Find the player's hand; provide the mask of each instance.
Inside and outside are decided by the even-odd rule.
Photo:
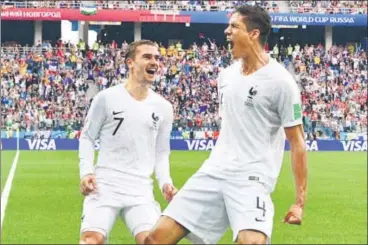
[[[89,174],[85,176],[84,176],[81,181],[80,186],[80,190],[82,194],[86,196],[93,192],[97,190],[97,188],[96,179],[94,174]]]
[[[289,211],[284,218],[283,222],[288,224],[297,225],[301,225],[302,221],[303,209],[298,205],[295,204],[290,207]]]
[[[167,202],[170,202],[174,196],[178,191],[176,187],[171,184],[167,184],[169,183],[163,185],[163,193],[164,197]]]

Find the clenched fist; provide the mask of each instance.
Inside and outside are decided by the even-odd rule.
[[[80,190],[82,194],[86,196],[93,192],[97,190],[97,188],[96,179],[94,174],[89,174],[85,176],[84,176],[81,181],[80,186]]]
[[[163,193],[164,197],[168,203],[169,202],[170,202],[174,196],[178,191],[176,187],[171,184],[167,184],[169,183],[163,185]]]
[[[289,211],[284,218],[283,222],[288,224],[297,225],[301,225],[302,221],[303,210],[299,205],[295,205],[295,204],[290,207]]]

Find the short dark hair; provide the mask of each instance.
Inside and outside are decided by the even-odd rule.
[[[134,59],[136,55],[137,48],[140,46],[145,45],[156,46],[157,48],[157,44],[150,40],[140,40],[129,44],[128,48],[127,49],[126,56],[125,54],[126,59]]]
[[[235,10],[234,13],[238,13],[244,17],[244,22],[246,26],[248,31],[255,30],[253,29],[258,29],[260,32],[260,36],[259,41],[262,46],[264,46],[267,40],[272,27],[270,14],[268,14],[266,10],[259,6],[241,5],[242,6],[238,6]]]

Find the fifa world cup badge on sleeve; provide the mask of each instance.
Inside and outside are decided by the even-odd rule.
[[[301,106],[298,102],[297,104],[293,104],[293,108],[294,120],[300,119],[302,114],[301,111]]]

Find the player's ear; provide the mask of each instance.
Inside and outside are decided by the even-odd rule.
[[[260,35],[260,30],[256,29],[252,30],[249,34],[251,40],[253,41],[257,41],[259,39]]]
[[[133,61],[131,58],[127,58],[125,61],[126,65],[128,66],[129,70],[132,68],[133,64],[132,65]]]

